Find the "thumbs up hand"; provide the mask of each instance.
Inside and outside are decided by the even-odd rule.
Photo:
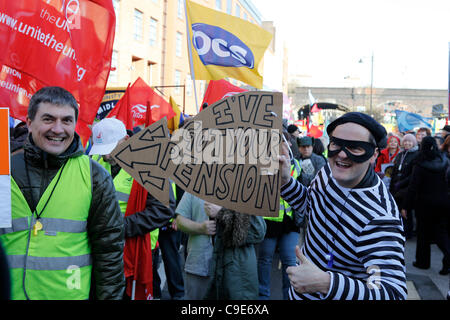
[[[330,285],[330,275],[326,272],[323,271],[305,257],[298,246],[296,246],[295,251],[296,251],[296,255],[300,262],[300,266],[296,266],[288,267],[286,270],[288,276],[291,284],[295,291],[299,293],[315,293],[319,292],[324,294],[328,293]]]

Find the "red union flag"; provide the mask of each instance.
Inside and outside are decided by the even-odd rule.
[[[33,1],[19,0],[0,0],[0,61],[0,106],[10,107],[11,116],[25,121],[29,100],[36,91],[45,86],[61,86],[72,93],[80,105],[80,109],[77,130],[85,144],[90,134],[89,125],[93,122],[104,93],[107,79],[109,75],[115,26],[115,16],[111,0],[37,0]]]
[[[113,109],[106,117],[115,117],[120,120],[125,124],[127,129],[132,130],[134,126],[145,125],[148,104],[150,106],[151,116],[149,124],[157,121],[166,116],[168,120],[172,118],[176,115],[171,106],[164,98],[159,95],[139,77],[132,85],[128,87],[125,93]]]
[[[223,79],[219,80],[212,80],[210,81],[204,96],[200,111],[203,109],[204,102],[210,105],[217,101],[242,92],[248,91],[248,90],[235,86]]]

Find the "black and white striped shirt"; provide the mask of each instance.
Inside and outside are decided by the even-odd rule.
[[[327,295],[319,294],[299,294],[290,287],[290,299],[359,299],[406,299],[407,294],[405,274],[403,225],[395,201],[380,178],[377,177],[378,182],[372,187],[357,189],[349,189],[339,186],[331,174],[330,168],[327,163],[317,175],[308,189],[295,180],[291,178],[290,182],[281,188],[281,196],[293,207],[308,215],[308,225],[304,245],[302,249],[304,255],[317,266],[331,275],[330,289]],[[333,265],[328,267],[326,257],[330,252],[334,257]]]

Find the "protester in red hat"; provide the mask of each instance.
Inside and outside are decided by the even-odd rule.
[[[382,165],[388,163],[393,163],[397,154],[401,151],[400,144],[400,140],[398,137],[393,135],[393,136],[389,137],[388,140],[387,144],[387,148],[381,150],[380,154],[377,160],[375,168],[375,172],[380,173],[383,177],[384,175],[382,168]]]

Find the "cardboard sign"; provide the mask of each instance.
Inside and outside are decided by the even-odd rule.
[[[220,100],[203,110],[169,138],[166,118],[162,119],[146,128],[115,148],[112,153],[118,164],[134,178],[156,198],[167,206],[169,202],[169,178],[184,190],[205,200],[242,213],[267,216],[278,216],[280,193],[280,178],[278,157],[280,149],[282,122],[282,93],[257,91],[241,93],[225,99]]]
[[[9,118],[9,108],[0,108],[0,203],[2,204],[0,207],[0,228],[10,228],[12,220],[11,213],[11,192],[10,163]]]

